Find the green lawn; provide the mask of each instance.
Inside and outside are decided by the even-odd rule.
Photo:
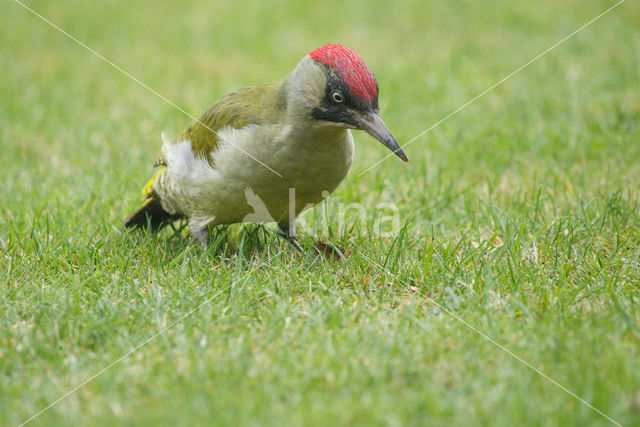
[[[362,176],[357,176],[389,152],[365,133],[356,133],[356,158],[350,175],[326,203],[306,213],[299,234],[309,253],[301,256],[274,234],[274,226],[237,225],[219,231],[209,251],[190,241],[186,229],[150,234],[122,231],[121,220],[139,205],[140,192],[160,151],[162,131],[179,132],[192,120],[15,3],[6,0],[0,18],[0,425],[18,425],[100,371],[99,375],[33,420],[29,425],[172,425],[176,424],[309,425],[608,425],[606,418],[478,333],[484,334],[622,425],[640,424],[640,360],[640,5],[628,0],[405,148],[410,164],[392,157]],[[28,1],[28,5],[193,115],[199,116],[217,97],[250,84],[283,79],[306,52],[331,41],[354,48],[375,72],[381,87],[381,112],[400,143],[408,141],[611,6],[616,1],[462,2],[433,1],[280,3],[252,2],[140,2]],[[317,239],[331,241],[352,252],[344,264],[315,259],[311,250]],[[167,330],[106,370],[101,370],[170,325]],[[396,211],[396,221],[376,221]]]

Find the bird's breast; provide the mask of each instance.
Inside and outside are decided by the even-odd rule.
[[[229,144],[213,155],[213,160],[226,182],[225,187],[234,192],[240,192],[245,200],[237,202],[246,204],[247,188],[262,201],[274,220],[278,221],[282,218],[289,218],[293,212],[296,216],[306,208],[317,203],[334,191],[347,174],[352,163],[354,149],[353,138],[349,129],[335,128],[309,131],[288,126],[283,127],[271,126],[256,127],[226,131],[221,135]]]
[[[283,180],[289,188],[294,188],[301,197],[306,194],[310,197],[325,192],[332,193],[345,177],[349,170],[352,162],[354,149],[352,135],[348,129],[339,129],[331,132],[323,132],[295,133],[280,143],[278,148],[282,161],[273,162],[282,166]]]

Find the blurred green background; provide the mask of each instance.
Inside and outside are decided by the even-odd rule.
[[[160,151],[160,132],[180,132],[192,120],[14,2],[6,0],[0,20],[0,301],[0,424],[19,424],[166,326],[190,313],[185,319],[35,419],[32,424],[373,424],[396,425],[451,424],[604,424],[609,421],[434,306],[434,301],[501,343],[618,422],[627,425],[640,424],[640,355],[638,185],[640,181],[640,6],[628,0],[407,147],[408,166],[393,157],[359,178],[358,174],[388,154],[384,146],[356,132],[356,156],[351,173],[326,204],[328,212],[339,204],[359,203],[372,217],[318,231],[321,206],[305,215],[306,226],[298,231],[309,248],[318,237],[351,250],[347,263],[335,264],[298,256],[272,234],[273,227],[235,226],[223,231],[217,244],[207,252],[172,230],[155,236],[121,231],[121,221],[139,202],[139,191]],[[471,1],[268,2],[28,1],[33,9],[197,118],[219,96],[251,84],[283,79],[304,54],[326,43],[346,44],[361,55],[379,79],[381,113],[400,143],[406,142],[614,4],[612,1],[471,2]],[[378,203],[395,203],[404,226],[385,238],[375,236],[375,216]]]

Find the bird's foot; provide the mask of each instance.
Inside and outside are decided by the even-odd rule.
[[[345,251],[331,243],[326,243],[318,241],[315,245],[316,252],[327,260],[335,262],[345,262],[349,256],[349,251]],[[278,234],[289,242],[295,249],[301,253],[305,252],[297,239],[295,234],[288,232],[285,228],[279,227],[278,230]]]
[[[302,253],[304,251],[302,247],[299,243],[295,234],[292,234],[282,228],[278,228],[278,234],[285,239],[298,251]]]

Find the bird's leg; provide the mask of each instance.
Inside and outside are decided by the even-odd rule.
[[[203,226],[192,219],[189,219],[190,232],[194,240],[201,244],[205,250],[208,248],[210,241],[210,231],[208,226]]]
[[[208,228],[205,228],[205,229],[197,231],[196,232],[192,231],[191,234],[194,240],[201,244],[205,250],[208,248],[210,241],[210,236]]]
[[[288,220],[282,222],[278,224],[278,234],[282,237],[289,241],[294,248],[300,252],[303,252],[303,249],[299,243],[296,236],[295,225],[295,220],[290,221]]]

